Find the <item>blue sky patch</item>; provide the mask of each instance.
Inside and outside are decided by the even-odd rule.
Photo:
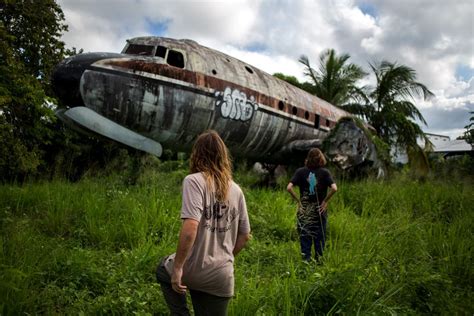
[[[166,33],[168,29],[168,27],[169,21],[159,21],[157,22],[148,20],[147,23],[149,32],[155,36],[164,36]]]
[[[254,52],[261,53],[267,51],[267,49],[268,49],[266,45],[262,43],[251,43],[251,44],[244,46],[244,50]]]
[[[464,81],[469,81],[473,76],[474,78],[474,69],[466,65],[458,65],[456,69],[456,74],[455,72],[456,78],[459,78]]]
[[[371,17],[376,17],[377,15],[377,11],[374,5],[371,4],[367,2],[363,1],[358,6],[363,13],[366,14],[373,16]]]

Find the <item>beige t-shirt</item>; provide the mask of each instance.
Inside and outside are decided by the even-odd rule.
[[[249,234],[250,228],[245,199],[242,191],[238,185],[232,181],[228,196],[228,203],[219,203],[215,198],[215,193],[209,190],[203,173],[195,173],[187,176],[183,182],[183,193],[181,215],[181,219],[194,219],[199,221],[198,232],[193,246],[190,255],[184,265],[182,282],[191,289],[196,290],[223,297],[232,297],[234,292],[233,251],[238,234]],[[175,253],[167,258],[164,268],[172,275]]]

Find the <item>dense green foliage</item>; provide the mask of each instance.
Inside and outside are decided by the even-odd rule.
[[[346,54],[338,56],[332,48],[321,54],[318,69],[313,69],[308,57],[302,56],[299,61],[305,66],[305,74],[311,82],[300,83],[296,78],[279,73],[275,76],[292,84],[329,102],[365,119],[375,130],[378,137],[390,147],[394,146],[406,151],[412,166],[427,170],[428,166],[427,158],[423,151],[417,143],[418,138],[425,141],[425,149],[429,150],[430,143],[416,120],[426,125],[425,120],[413,102],[415,97],[421,97],[426,99],[434,95],[425,85],[416,81],[416,71],[407,66],[385,61],[375,64],[369,64],[376,81],[375,87],[361,87],[356,84],[367,75],[359,66],[348,62],[350,55]],[[468,131],[465,137],[469,137]]]
[[[83,149],[76,146],[70,146],[69,141],[75,137],[74,133],[63,130],[61,125],[57,122],[53,110],[56,102],[52,93],[50,85],[50,75],[55,65],[68,55],[75,53],[75,49],[69,50],[65,49],[65,44],[60,40],[62,33],[68,29],[64,22],[64,16],[60,7],[54,0],[22,1],[8,1],[1,1],[0,11],[0,181],[16,179],[20,180],[29,175],[34,175],[41,172],[47,174],[51,172],[49,165],[53,164],[57,165],[58,160],[65,156],[72,157],[80,156]]]
[[[289,76],[282,73],[275,73],[272,75],[280,79],[289,83],[294,86],[299,88],[312,94],[315,94],[314,87],[314,85],[308,82],[300,82],[297,78],[293,76]]]
[[[426,121],[413,102],[415,97],[420,97],[426,100],[434,95],[426,86],[421,83],[416,81],[416,71],[407,66],[383,61],[378,64],[371,64],[370,66],[376,78],[376,85],[367,96],[367,101],[364,103],[354,104],[344,107],[348,110],[365,118],[370,125],[376,130],[378,136],[387,144],[391,147],[395,147],[400,148],[406,151],[412,167],[426,173],[429,168],[428,159],[425,152],[430,150],[431,144],[420,126],[416,121],[417,120],[426,125]],[[425,144],[423,148],[418,145],[418,139],[423,140]]]
[[[43,161],[45,147],[52,142],[54,131],[54,115],[47,103],[48,99],[46,91],[49,85],[49,75],[53,66],[65,56],[64,43],[59,41],[60,35],[67,27],[61,23],[64,17],[60,8],[53,0],[44,0],[40,1],[4,1],[0,7],[0,127],[0,171],[1,179],[9,179],[36,171]]]
[[[1,8],[1,27],[5,30],[8,35],[7,42],[12,50],[12,57],[19,63],[25,67],[25,72],[37,79],[44,87],[48,95],[51,95],[50,88],[50,75],[53,69],[64,57],[68,51],[65,48],[65,44],[61,39],[62,34],[67,31],[68,27],[64,23],[64,15],[60,6],[53,0],[5,0]]]
[[[52,119],[52,111],[45,106],[46,96],[39,80],[29,73],[25,66],[18,57],[20,48],[15,48],[13,44],[16,39],[5,25],[7,15],[6,10],[15,5],[9,5],[1,10],[0,31],[0,133],[1,150],[0,161],[0,174],[6,178],[36,170],[43,154],[40,148],[42,144],[46,143],[51,139],[48,126]]]
[[[370,65],[376,79],[376,84],[367,96],[369,102],[360,104],[353,104],[344,108],[354,113],[363,116],[372,127],[376,130],[377,134],[389,145],[395,145],[412,148],[417,146],[417,138],[427,139],[426,138],[420,126],[414,120],[418,120],[422,123],[426,124],[422,115],[413,103],[414,97],[421,97],[425,99],[433,96],[433,93],[424,85],[416,81],[416,71],[407,66],[384,61],[375,65]]]
[[[472,267],[474,190],[472,185],[461,182],[413,182],[402,175],[398,179],[384,182],[365,181],[354,183],[338,180],[339,191],[330,204],[329,242],[322,265],[303,263],[300,259],[295,223],[295,206],[283,187],[275,190],[252,188],[256,175],[237,171],[236,180],[242,185],[247,201],[254,238],[236,259],[236,295],[230,306],[230,315],[401,314],[472,314],[474,310],[474,271]],[[181,182],[186,174],[185,165],[180,162],[166,162],[142,172],[135,186],[126,185],[128,173],[83,179],[74,184],[59,180],[49,182],[1,186],[0,194],[0,315],[30,314],[167,314],[159,286],[154,282],[154,268],[161,257],[175,251],[180,224],[179,215]]]

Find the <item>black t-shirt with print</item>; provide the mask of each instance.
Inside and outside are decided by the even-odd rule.
[[[297,169],[290,182],[299,187],[300,191],[300,197],[303,198],[303,196],[308,196],[310,202],[315,202],[319,204],[324,200],[327,194],[327,190],[334,182],[330,173],[328,169],[322,168],[311,169],[307,167],[303,167],[298,169]],[[314,189],[314,184],[311,186],[312,183],[316,184]]]

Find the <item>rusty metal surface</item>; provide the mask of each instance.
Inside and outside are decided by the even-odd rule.
[[[315,140],[319,143],[338,119],[347,113],[256,68],[224,54],[199,45],[192,41],[148,37],[129,40],[129,44],[161,45],[182,52],[185,56],[185,69],[168,65],[163,58],[126,56],[98,61],[82,75],[80,87],[82,98],[88,107],[124,126],[162,143],[165,147],[171,147],[181,150],[189,149],[197,134],[207,129],[214,129],[219,132],[234,154],[262,160],[271,160],[288,151],[289,144],[295,141]],[[315,119],[318,114],[321,128],[315,128]],[[330,120],[330,125],[325,128],[326,120]]]
[[[327,138],[327,149],[326,154],[329,158],[333,162],[342,169],[346,170],[350,169],[354,166],[359,166],[358,171],[359,174],[365,174],[374,173],[379,178],[384,177],[386,171],[384,163],[379,158],[375,144],[371,141],[369,136],[366,132],[359,128],[353,119],[345,118],[340,123],[338,126],[337,132]]]
[[[82,103],[99,114],[135,132],[163,144],[164,148],[172,148],[176,150],[189,150],[197,135],[207,129],[214,129],[220,134],[235,156],[242,156],[261,161],[282,162],[297,151],[304,151],[315,146],[319,146],[340,118],[350,114],[318,98],[233,57],[200,45],[193,41],[154,37],[141,37],[128,40],[122,54],[87,57],[91,62],[85,65],[78,87]],[[153,45],[153,55],[159,45],[180,53],[184,59],[184,69],[168,64],[167,58],[123,54],[130,45]],[[63,65],[58,72],[74,63],[74,57]],[[78,69],[83,64],[74,66]]]
[[[285,106],[285,112],[291,114],[292,107],[298,107],[298,116],[303,118],[305,110],[309,112],[311,121],[314,121],[314,114],[317,113],[333,122],[337,121],[341,117],[349,113],[337,108],[323,100],[299,89],[254,67],[239,60],[223,53],[198,44],[190,40],[178,40],[166,38],[154,37],[141,37],[130,39],[128,43],[155,45],[161,45],[186,53],[186,70],[196,73],[203,80],[208,80],[215,78],[236,84],[244,88],[255,91],[263,95],[271,96],[274,102],[269,102],[265,100],[256,100],[270,106],[278,110],[278,101],[282,101]],[[245,67],[252,69],[253,73],[249,73]],[[216,74],[211,73],[214,69]]]

